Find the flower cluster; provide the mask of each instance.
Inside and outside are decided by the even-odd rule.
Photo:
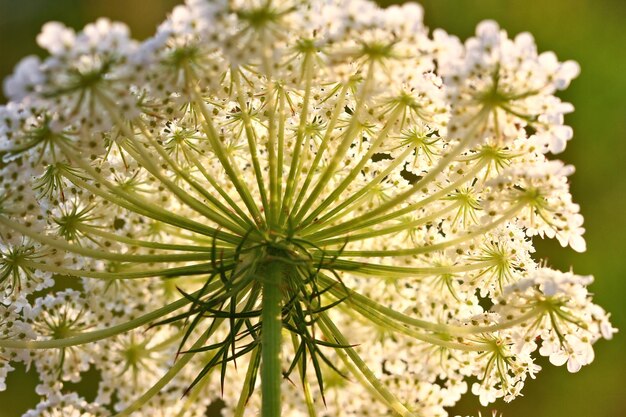
[[[77,32],[57,22],[47,23],[36,40],[50,55],[46,58],[26,57],[3,85],[10,102],[0,108],[0,390],[16,362],[36,369],[42,402],[25,417],[78,416],[205,416],[209,407],[225,416],[444,416],[469,388],[484,404],[518,397],[527,378],[538,373],[537,353],[574,372],[593,360],[592,344],[615,333],[604,310],[593,303],[587,290],[592,278],[550,270],[533,259],[532,236],[553,238],[579,252],[585,249],[580,208],[572,200],[567,179],[574,169],[547,156],[562,151],[573,134],[562,117],[574,108],[554,95],[579,73],[576,62],[559,62],[552,52],[538,54],[532,36],[524,32],[512,39],[492,21],[483,22],[465,43],[438,29],[430,35],[417,4],[380,8],[366,0],[186,0],[144,43],[132,40],[125,25],[101,19]],[[68,390],[91,368],[99,373],[98,395],[91,404]]]

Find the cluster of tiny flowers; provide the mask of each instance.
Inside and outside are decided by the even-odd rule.
[[[190,0],[175,8],[153,37],[140,43],[131,39],[127,26],[101,19],[77,32],[57,22],[46,23],[36,42],[49,53],[48,58],[26,57],[3,83],[9,102],[0,107],[0,390],[6,389],[6,377],[18,362],[38,372],[41,403],[24,417],[200,417],[216,413],[226,416],[443,416],[469,390],[486,406],[500,399],[512,401],[538,372],[537,354],[574,373],[594,359],[593,343],[616,332],[587,289],[593,278],[555,271],[534,259],[533,236],[552,238],[576,251],[585,251],[583,219],[570,194],[568,179],[574,168],[548,156],[563,151],[573,132],[563,119],[574,108],[554,95],[579,74],[576,62],[559,62],[552,52],[538,53],[531,35],[523,32],[512,39],[491,20],[478,25],[475,36],[465,41],[423,25],[421,7],[413,3],[383,9],[366,0]],[[98,374],[98,393],[91,403],[71,391],[90,369]]]
[[[502,417],[502,415],[497,413],[497,411],[493,411],[491,415],[491,417]],[[477,417],[483,417],[482,413],[480,411]],[[461,416],[455,416],[458,417],[463,417]],[[466,416],[469,417],[471,416]]]

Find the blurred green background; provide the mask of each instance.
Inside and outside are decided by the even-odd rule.
[[[537,257],[560,269],[595,275],[596,280],[591,289],[596,293],[595,300],[613,314],[613,324],[623,330],[610,342],[601,341],[597,344],[595,362],[576,374],[569,374],[564,367],[556,368],[542,360],[544,371],[524,388],[524,396],[509,404],[499,403],[483,410],[473,396],[467,396],[450,414],[475,415],[479,409],[487,416],[493,408],[504,413],[504,417],[626,417],[626,302],[626,151],[626,2],[622,0],[423,0],[426,24],[432,28],[440,27],[464,39],[472,34],[476,23],[487,18],[496,19],[511,35],[529,30],[536,38],[540,51],[554,50],[561,59],[574,59],[580,63],[583,73],[561,97],[576,105],[576,112],[566,119],[574,127],[575,135],[566,152],[557,157],[576,166],[576,173],[571,177],[573,195],[580,204],[586,220],[588,251],[581,255],[552,242],[537,242]],[[9,74],[20,58],[33,53],[40,54],[35,38],[44,22],[58,20],[78,29],[102,15],[130,24],[135,38],[142,39],[152,34],[155,27],[178,0],[0,0],[0,79]],[[0,417],[17,417],[38,401],[34,391],[34,375],[21,370],[11,374],[8,381],[9,389],[0,394]],[[95,394],[93,383],[86,382],[79,388],[89,396]],[[387,5],[395,2],[382,0]]]

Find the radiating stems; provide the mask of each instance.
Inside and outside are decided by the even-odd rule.
[[[329,237],[338,236],[373,226],[382,224],[382,223],[416,211],[430,203],[439,200],[462,185],[474,179],[477,174],[483,169],[487,162],[482,160],[474,165],[469,171],[448,185],[433,193],[423,199],[396,210],[380,216],[373,216],[368,212],[360,216],[320,230],[323,226],[331,221],[325,214],[317,223],[313,223],[301,232],[309,238],[313,238],[318,239],[324,237]],[[338,220],[345,212],[335,212],[334,217]],[[319,232],[310,233],[309,232],[319,230]]]
[[[430,331],[437,334],[442,334],[454,336],[464,336],[485,333],[490,333],[511,328],[525,322],[534,317],[542,314],[544,310],[540,307],[536,307],[521,315],[512,319],[503,321],[492,325],[481,326],[471,325],[463,326],[440,323],[435,323],[419,319],[402,313],[379,303],[353,290],[336,285],[332,286],[335,281],[324,275],[320,275],[319,278],[321,283],[330,288],[329,292],[334,298],[341,299],[345,299],[345,303],[349,304],[358,308],[360,313],[365,319],[370,319],[372,314],[377,314],[380,318],[385,317],[392,320],[398,324],[415,327],[423,330]],[[385,323],[390,324],[387,320]]]
[[[284,102],[284,91],[276,88],[276,84],[273,80],[268,82],[267,88],[269,92],[267,99],[268,112],[270,113],[268,124],[268,155],[269,171],[270,193],[270,227],[278,226],[279,209],[281,201],[282,166],[278,165],[283,163],[282,148],[277,151],[277,141],[279,134],[279,130],[284,130],[285,127]],[[276,113],[275,95],[280,100],[278,108],[278,116]],[[279,146],[283,146],[282,141]],[[284,131],[282,133],[284,140]]]
[[[124,333],[152,322],[161,318],[179,309],[192,302],[192,299],[220,288],[222,282],[215,282],[207,286],[204,290],[200,290],[190,294],[190,298],[184,297],[165,306],[129,321],[103,329],[78,334],[68,338],[36,341],[18,340],[0,339],[0,347],[4,348],[27,349],[45,349],[62,348],[90,343]]]
[[[227,233],[221,230],[216,229],[167,211],[147,200],[139,196],[128,192],[113,184],[101,175],[87,162],[79,155],[78,155],[68,146],[62,145],[62,149],[65,155],[70,159],[75,161],[79,166],[82,169],[98,183],[105,186],[109,190],[109,194],[100,188],[90,184],[70,172],[65,172],[64,176],[77,185],[119,206],[147,217],[178,227],[194,232],[209,236],[236,244],[240,240],[235,236]]]
[[[361,197],[366,195],[386,178],[388,177],[391,172],[405,162],[405,159],[416,149],[415,145],[405,148],[404,152],[390,162],[385,169],[378,174],[369,183],[362,187],[355,193],[337,204],[327,213],[320,217],[317,221],[317,223],[324,224],[328,224],[328,222],[332,222],[332,218],[337,214],[340,213],[338,217],[341,217],[359,207],[359,200]],[[345,212],[341,213],[342,210],[349,206],[350,206]]]
[[[321,236],[315,234],[307,237],[307,239],[312,239],[318,242],[318,246],[324,246],[342,244],[349,242],[354,242],[360,240],[369,239],[395,233],[409,232],[414,228],[421,225],[427,224],[435,220],[440,219],[449,212],[457,208],[462,204],[459,202],[455,202],[443,208],[428,215],[411,220],[401,220],[392,226],[383,227],[379,229],[369,231],[350,235],[323,240]]]
[[[384,214],[388,211],[398,206],[407,200],[413,195],[421,190],[438,176],[442,172],[449,167],[451,162],[469,146],[474,141],[473,132],[477,129],[484,118],[484,112],[481,111],[474,122],[473,129],[469,131],[466,135],[457,145],[438,161],[437,165],[426,173],[423,177],[412,185],[410,189],[397,195],[365,214],[349,221],[356,224],[365,220],[371,220],[378,223],[378,216]],[[304,227],[315,218],[310,215],[303,223]]]
[[[349,310],[344,307],[342,311],[349,316],[353,316],[356,320],[358,318],[356,313],[385,332],[391,332],[399,334],[403,334],[411,338],[425,343],[434,346],[450,350],[470,352],[482,352],[490,350],[491,345],[464,339],[459,341],[451,338],[447,333],[443,334],[433,334],[417,331],[413,328],[404,325],[385,316],[377,311],[370,311],[357,304],[352,304],[353,309]]]
[[[353,374],[358,378],[361,374],[367,382],[384,401],[387,406],[403,417],[418,417],[413,413],[390,392],[374,374],[356,352],[350,345],[348,340],[346,339],[326,313],[320,313],[318,324],[322,332],[329,340],[342,345],[342,347],[336,349],[337,354],[348,367],[352,368]]]
[[[273,48],[271,47],[272,41],[267,38],[267,33],[264,29],[261,33],[261,38],[266,46],[263,50],[262,55],[262,66],[263,72],[266,78],[266,92],[264,105],[267,109],[268,134],[267,147],[269,170],[269,203],[270,207],[266,214],[267,221],[270,229],[274,228],[278,225],[279,221],[281,202],[282,198],[281,193],[282,188],[284,132],[285,125],[284,102],[284,92],[281,86],[277,88],[278,84],[273,75],[274,71],[274,65]],[[276,107],[275,92],[276,98],[280,98],[278,121],[278,129],[277,126]]]
[[[282,205],[283,183],[282,179],[284,174],[285,149],[284,149],[287,118],[286,109],[286,102],[288,101],[288,97],[284,89],[281,89],[280,93],[278,127],[277,137],[276,174],[276,189],[277,193],[276,200],[276,214],[275,223],[278,224],[279,213],[279,209]]]
[[[245,133],[251,158],[259,193],[266,218],[266,221],[269,225],[272,214],[266,190],[262,167],[259,161],[259,155],[256,144],[258,140],[255,133],[248,110],[248,105],[243,94],[239,73],[239,69],[233,68],[231,71],[232,80],[236,90],[236,95],[243,121]]]
[[[528,205],[528,201],[521,201],[512,206],[497,219],[493,221],[475,229],[471,232],[457,238],[433,244],[407,249],[383,250],[362,250],[364,251],[354,250],[335,251],[327,250],[323,253],[328,256],[335,256],[340,255],[346,257],[385,257],[406,256],[415,255],[439,251],[454,247],[459,244],[463,243],[482,235],[497,227],[512,218]]]
[[[143,144],[137,142],[132,138],[128,140],[135,145],[133,149],[125,143],[121,145],[125,151],[135,159],[139,163],[151,174],[155,177],[173,194],[177,197],[180,202],[184,204],[192,210],[205,217],[219,226],[237,234],[245,233],[246,229],[234,223],[223,215],[214,211],[206,204],[198,200],[192,196],[185,190],[179,187],[160,172],[160,170],[155,164],[152,156],[148,154],[143,148]]]
[[[326,127],[326,131],[318,148],[315,157],[312,162],[304,182],[300,190],[297,195],[297,197],[291,208],[291,212],[290,217],[295,219],[297,221],[296,213],[298,213],[303,199],[304,199],[326,150],[328,149],[336,125],[339,119],[339,116],[344,110],[346,94],[350,84],[346,81],[341,87],[338,98],[335,104],[329,121]]]
[[[281,393],[282,371],[281,357],[282,345],[282,309],[281,302],[282,298],[281,289],[282,281],[285,265],[278,261],[268,261],[259,273],[262,284],[261,341],[262,356],[261,365],[262,411],[262,417],[281,417]]]
[[[306,224],[315,218],[340,197],[342,192],[352,183],[357,176],[361,174],[364,167],[370,162],[372,157],[378,150],[383,141],[386,139],[400,117],[404,112],[406,108],[402,105],[398,105],[392,112],[389,118],[386,122],[384,126],[373,141],[368,150],[361,158],[357,164],[353,167],[345,178],[333,189],[331,193],[318,204],[302,222]]]
[[[134,246],[165,250],[196,252],[211,252],[214,250],[232,249],[232,246],[227,247],[205,245],[201,246],[197,245],[171,244],[151,241],[145,241],[109,232],[106,231],[99,227],[80,224],[75,227],[85,233],[92,235],[101,237],[107,240]]]
[[[242,231],[241,226],[232,223],[224,217],[231,217],[231,212],[227,210],[219,213],[214,211],[209,207],[191,196],[187,191],[180,188],[172,181],[160,172],[160,168],[154,163],[154,157],[146,152],[142,143],[138,143],[135,137],[136,135],[130,126],[119,113],[118,107],[105,96],[102,96],[101,99],[111,117],[116,121],[118,126],[131,144],[135,145],[133,149],[129,148],[125,142],[120,143],[121,147],[149,172],[153,175],[183,203],[193,210],[206,217],[220,226],[228,230],[238,233]],[[193,186],[188,175],[187,177],[168,156],[163,150],[160,154],[170,166],[176,172],[188,181],[189,184]],[[144,128],[142,132],[146,138],[158,152],[161,146],[152,138],[148,131]],[[219,202],[211,196],[206,198],[211,202],[217,201],[219,207]],[[136,122],[140,127],[144,125],[139,118]],[[245,224],[243,228],[244,234],[246,229]]]
[[[359,117],[365,106],[374,78],[374,63],[370,62],[367,71],[366,77],[362,84],[360,94],[356,101],[356,106],[349,125],[345,134],[329,163],[326,167],[322,174],[318,177],[318,181],[299,211],[292,219],[294,224],[300,224],[303,218],[309,211],[325,189],[328,183],[336,172],[339,165],[352,144],[354,139],[360,130],[359,125]],[[308,221],[312,220],[309,217]]]
[[[105,280],[116,280],[139,279],[158,277],[175,277],[195,275],[207,275],[216,271],[213,262],[169,268],[147,270],[111,272],[103,271],[79,270],[65,268],[52,264],[31,261],[24,259],[19,262],[20,267],[24,267],[52,273],[60,275],[67,276]],[[220,265],[219,271],[227,271],[234,268],[235,264],[229,265]]]
[[[263,224],[263,218],[246,184],[242,180],[243,176],[235,164],[231,162],[230,158],[218,136],[211,114],[205,103],[197,86],[193,87],[190,85],[190,89],[194,106],[198,109],[204,121],[203,126],[204,131],[211,145],[213,151],[219,160],[232,184],[237,191],[256,224],[260,226]],[[191,69],[186,73],[190,83],[194,78],[189,74],[192,74]]]
[[[254,227],[254,223],[240,207],[217,182],[215,179],[206,169],[193,153],[189,153],[188,157],[194,165],[203,176],[237,214],[240,218],[244,220],[248,227],[249,228]]]
[[[303,64],[303,75],[305,79],[305,87],[301,113],[299,116],[299,124],[288,176],[286,180],[285,191],[282,200],[278,223],[282,225],[286,222],[290,212],[295,191],[302,167],[301,153],[306,135],[306,128],[308,121],[311,94],[312,92],[313,66],[314,62],[312,53],[305,53]]]
[[[444,266],[416,267],[407,267],[392,265],[388,265],[338,259],[330,262],[327,268],[339,271],[346,271],[353,275],[362,275],[370,278],[375,277],[375,279],[386,278],[400,279],[406,277],[441,275],[456,274],[489,268],[497,265],[497,260],[489,260],[467,264]],[[321,267],[326,268],[323,264]]]
[[[212,194],[207,191],[203,186],[199,184],[172,159],[163,148],[158,141],[153,138],[141,119],[136,121],[142,132],[159,154],[169,165],[174,171],[184,179],[192,187],[212,204],[217,211],[216,215],[222,215],[226,216],[239,225],[243,230],[247,230],[251,226],[249,218],[244,213],[230,209]],[[218,191],[222,196],[225,194],[210,176],[205,176]],[[185,151],[185,156],[195,158],[192,152]],[[235,214],[236,212],[239,216]]]
[[[195,261],[210,260],[213,254],[207,253],[163,254],[158,255],[154,254],[138,255],[108,252],[101,250],[93,249],[73,244],[63,240],[44,235],[35,230],[20,223],[15,222],[1,215],[0,216],[0,224],[10,228],[36,241],[54,248],[85,256],[95,259],[102,259],[123,262],[144,262],[148,263],[161,262],[174,262]]]

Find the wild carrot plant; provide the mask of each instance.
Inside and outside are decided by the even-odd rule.
[[[365,0],[190,0],[175,9],[153,37],[141,43],[132,40],[125,25],[102,19],[78,32],[51,21],[36,39],[50,57],[26,57],[3,85],[10,102],[0,108],[0,390],[13,364],[21,362],[37,370],[42,401],[27,417],[74,416],[206,416],[207,406],[221,400],[223,416],[442,416],[470,389],[484,406],[501,398],[510,402],[540,369],[535,360],[537,353],[574,372],[593,360],[593,343],[615,333],[604,310],[593,303],[587,289],[593,278],[553,270],[533,258],[533,236],[553,238],[577,251],[586,250],[579,206],[572,201],[567,178],[574,168],[548,156],[563,151],[572,134],[563,117],[574,108],[554,95],[579,74],[576,62],[559,62],[552,52],[538,53],[528,32],[511,39],[493,22],[485,20],[465,43],[439,29],[431,33],[422,25],[422,9],[414,4],[382,9]],[[89,403],[67,388],[92,367],[99,374],[98,396]]]

